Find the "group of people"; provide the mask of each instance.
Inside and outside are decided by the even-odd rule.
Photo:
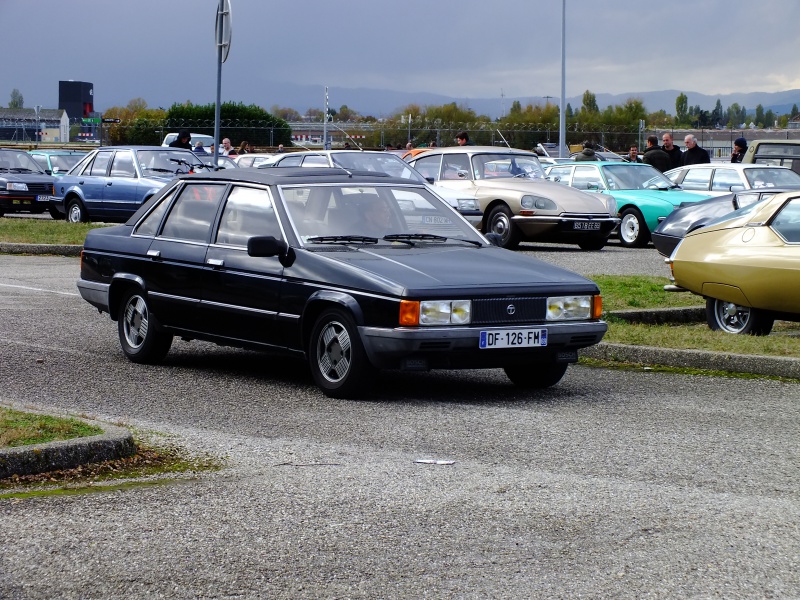
[[[710,157],[708,152],[698,145],[696,136],[689,134],[685,136],[684,141],[686,151],[682,151],[674,145],[672,135],[667,132],[662,135],[662,145],[659,147],[657,135],[650,135],[647,139],[647,146],[641,158],[639,156],[638,145],[632,145],[626,158],[627,162],[643,163],[651,165],[662,173],[678,167],[695,164],[710,163]],[[741,136],[734,141],[734,150],[731,156],[731,163],[737,163],[741,162],[747,150],[747,140]],[[575,157],[575,161],[598,160],[591,143],[587,141],[583,143],[584,149]]]
[[[198,154],[209,154],[202,141],[197,141],[192,147],[190,131],[182,130],[174,141],[169,144],[169,147],[185,148],[193,151]],[[247,141],[242,141],[238,149],[233,148],[229,138],[223,138],[218,154],[225,156],[234,156],[254,152],[253,146]]]

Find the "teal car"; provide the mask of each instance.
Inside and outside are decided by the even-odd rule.
[[[685,191],[651,166],[646,164],[601,161],[552,165],[545,171],[549,179],[583,190],[613,195],[616,200],[620,221],[618,234],[621,244],[627,247],[644,247],[651,241],[651,231],[656,229],[660,221],[667,217],[679,204],[696,202],[708,198],[710,194]]]
[[[47,174],[55,176],[62,176],[80,161],[87,153],[87,151],[59,150],[40,150],[29,150],[28,152],[37,163]]]

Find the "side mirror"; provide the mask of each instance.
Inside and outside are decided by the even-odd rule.
[[[430,184],[434,184],[435,182],[435,178],[433,177],[425,177],[426,181]]]
[[[296,257],[294,250],[285,242],[272,236],[255,236],[248,239],[247,247],[248,255],[254,257],[269,257],[278,256],[280,262],[284,267],[288,267],[292,265]]]
[[[466,170],[458,170],[457,173],[458,178],[461,179],[466,179],[468,176],[468,171]]]
[[[586,189],[589,190],[598,190],[600,189],[598,184],[596,183],[587,183],[587,185]]]

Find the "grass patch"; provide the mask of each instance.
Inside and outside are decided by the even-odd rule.
[[[629,276],[598,275],[590,277],[600,288],[603,299],[603,308],[606,312],[615,310],[638,309],[667,308],[704,305],[704,300],[700,297],[690,293],[665,292],[663,286],[671,283],[667,277],[647,276]]]
[[[8,243],[47,244],[68,245],[83,245],[87,232],[94,228],[108,226],[102,223],[70,223],[66,221],[57,220],[18,218],[0,218],[0,241]]]
[[[16,447],[102,434],[102,429],[73,418],[64,418],[32,413],[23,412],[0,407],[0,448]]]

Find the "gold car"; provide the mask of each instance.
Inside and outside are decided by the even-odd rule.
[[[556,243],[576,244],[583,250],[598,250],[604,247],[608,238],[619,223],[616,202],[612,196],[592,194],[546,180],[544,172],[536,154],[520,149],[473,146],[459,146],[444,148],[432,148],[408,160],[422,175],[436,182],[437,186],[450,188],[478,200],[483,216],[480,228],[485,234],[494,234],[500,246],[513,249],[523,240]]]
[[[800,200],[800,191],[775,194],[772,199],[760,202],[732,212],[689,234],[679,243],[668,260],[675,285],[665,287],[670,291],[689,291],[706,298],[706,316],[710,328],[736,334],[768,335],[775,320],[800,321]]]

